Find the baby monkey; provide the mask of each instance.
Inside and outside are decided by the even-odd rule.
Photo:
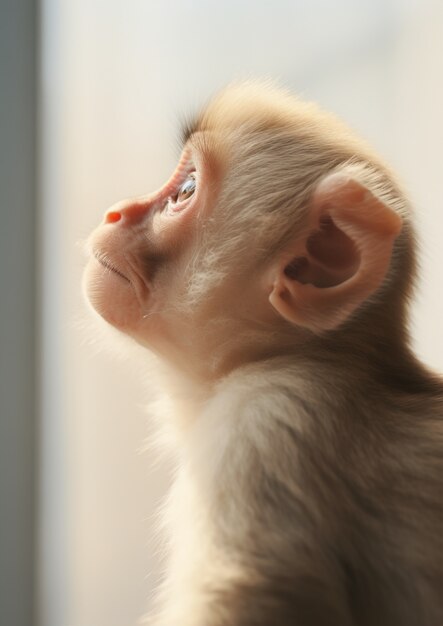
[[[443,624],[442,381],[417,360],[409,346],[407,309],[415,277],[415,239],[408,202],[388,167],[335,117],[268,84],[247,82],[225,88],[183,132],[183,153],[171,179],[158,192],[114,205],[89,240],[90,256],[84,283],[91,304],[106,321],[160,357],[168,372],[162,383],[171,408],[163,419],[174,423],[178,470],[165,510],[170,555],[156,611],[147,623],[163,626],[438,626]]]

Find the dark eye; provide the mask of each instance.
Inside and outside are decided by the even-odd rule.
[[[196,182],[194,174],[190,174],[184,182],[180,187],[178,191],[176,196],[173,198],[174,202],[181,202],[186,200],[191,197],[194,193],[196,189]]]

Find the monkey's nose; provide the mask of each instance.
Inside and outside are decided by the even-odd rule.
[[[153,205],[153,201],[141,201],[131,200],[129,201],[124,201],[119,203],[110,209],[106,214],[104,220],[105,224],[111,224],[122,221],[122,224],[131,225],[135,224],[143,220],[149,213]]]

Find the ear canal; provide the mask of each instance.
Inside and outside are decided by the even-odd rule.
[[[360,261],[360,254],[355,244],[350,237],[337,227],[330,216],[324,215],[320,220],[320,228],[310,235],[306,243],[307,256],[295,258],[285,269],[286,276],[303,284],[311,284],[319,288],[331,287],[340,284],[355,274],[358,269]]]

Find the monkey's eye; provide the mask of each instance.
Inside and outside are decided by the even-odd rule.
[[[196,189],[196,183],[195,174],[191,173],[182,184],[179,188],[176,194],[170,198],[170,199],[173,204],[182,202],[190,198],[194,193]]]

